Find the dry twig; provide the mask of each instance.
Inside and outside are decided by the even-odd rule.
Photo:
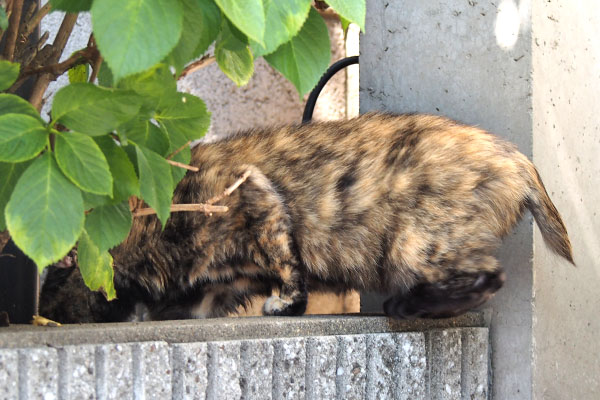
[[[191,63],[184,68],[182,72],[177,79],[182,79],[193,72],[194,72],[213,63],[217,59],[213,56],[206,55]]]
[[[220,213],[229,211],[227,206],[218,206],[213,204],[221,200],[225,197],[230,195],[234,191],[250,176],[251,171],[247,170],[243,175],[230,186],[221,194],[210,199],[206,203],[186,204],[171,204],[171,212],[194,211],[200,211],[206,214],[211,214],[214,212]],[[132,213],[134,217],[156,214],[155,210],[151,208],[144,208],[134,211],[137,204],[132,207],[132,203],[130,198],[130,208],[132,208]]]
[[[225,197],[228,196],[235,190],[250,176],[251,172],[252,171],[248,170],[242,175],[242,177],[237,180],[230,186],[221,194],[212,198],[207,201],[207,204],[213,204],[221,200]]]
[[[185,164],[175,161],[169,160],[171,159],[166,159],[167,163],[171,164],[171,165],[185,169],[192,171],[197,172],[200,170],[198,169],[200,168]]]
[[[166,157],[168,160],[170,159],[185,148],[185,147],[190,145],[191,141],[187,141],[186,143],[176,150]]]
[[[208,214],[215,212],[220,213],[228,211],[228,207],[224,206],[217,206],[201,203],[196,203],[194,204],[175,204],[171,205],[170,212],[199,211]],[[155,210],[151,208],[143,208],[134,212],[132,216],[136,217],[156,214]]]

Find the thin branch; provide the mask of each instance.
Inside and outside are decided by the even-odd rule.
[[[216,60],[214,56],[205,55],[199,59],[191,63],[185,67],[180,75],[177,79],[178,80],[182,79],[193,72],[194,72],[211,64]]]
[[[199,168],[185,164],[179,162],[166,159],[167,163],[168,163],[174,166],[182,168],[188,170],[196,172],[200,171],[199,170]]]
[[[99,51],[96,51],[96,55],[93,57],[93,61],[91,62],[92,70],[91,77],[90,75],[89,81],[90,83],[94,83],[98,75],[103,61],[103,57],[101,55]],[[95,39],[92,32],[88,41],[88,46],[90,46],[94,48],[97,48],[96,44]]]
[[[55,76],[59,76],[75,66],[81,64],[87,63],[94,59],[98,52],[96,48],[89,47],[75,52],[67,59],[59,63],[44,66],[36,68],[26,68],[23,72],[21,78],[24,78],[32,75],[36,75],[44,73],[49,73]]]
[[[30,20],[26,22],[24,27],[23,36],[27,37],[31,35],[36,28],[40,23],[43,18],[48,14],[51,9],[51,4],[49,0],[48,2],[37,11]]]
[[[200,203],[195,204],[175,204],[171,205],[170,212],[203,212],[209,214],[214,212],[219,213],[227,212],[229,207],[223,206],[218,206]],[[134,212],[132,216],[136,217],[156,214],[155,210],[151,208],[143,208]]]
[[[7,36],[5,44],[4,53],[4,58],[9,61],[14,61],[15,48],[20,26],[20,23],[23,5],[24,0],[13,0],[11,10],[9,21],[9,26],[7,32]]]
[[[212,198],[207,201],[207,204],[213,204],[221,200],[225,197],[228,196],[235,190],[250,176],[251,172],[252,171],[248,170],[243,174],[244,175],[240,178],[230,186],[221,194]]]
[[[191,141],[189,141],[187,142],[179,148],[173,152],[167,157],[166,157],[168,161],[170,159],[185,148],[185,147],[190,145]]]

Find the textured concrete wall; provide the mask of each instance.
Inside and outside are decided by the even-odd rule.
[[[534,239],[534,310],[533,327],[534,347],[533,394],[536,399],[570,398],[577,399],[600,399],[600,297],[598,288],[600,283],[600,114],[600,43],[598,37],[600,22],[600,3],[596,0],[580,0],[576,2],[535,1],[532,8],[533,88],[533,156],[550,194],[566,221],[573,247],[577,269],[567,265],[548,251],[536,227]]]
[[[530,214],[507,239],[498,255],[508,274],[506,285],[488,305],[493,308],[491,330],[494,398],[503,399],[556,398],[598,398],[599,332],[597,287],[600,280],[598,243],[600,220],[597,214],[599,167],[598,123],[600,118],[597,111],[600,49],[597,39],[600,5],[594,0],[571,3],[531,0],[490,2],[478,1],[415,1],[382,2],[373,0],[368,2],[366,35],[361,38],[361,113],[371,110],[414,111],[441,114],[488,129],[516,143],[521,151],[534,159],[554,201],[565,219],[574,245],[577,270],[550,254],[536,230],[535,238]]]
[[[257,399],[341,399],[487,399],[488,328],[458,328],[454,329],[401,333],[372,333],[353,335],[321,336],[201,342],[169,344],[163,341],[63,346],[56,348],[39,347],[16,349],[0,348],[0,397],[8,399],[132,399],[203,399],[212,400]]]

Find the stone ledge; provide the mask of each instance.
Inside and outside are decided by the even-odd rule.
[[[52,398],[143,399],[205,399],[209,400],[328,399],[346,400],[350,398],[379,400],[420,398],[458,400],[486,400],[488,391],[488,328],[452,328],[431,330],[424,332],[398,332],[237,340],[169,344],[163,341],[90,345],[72,345],[55,348],[41,347],[14,349],[0,349],[0,367],[9,374],[0,383],[1,398],[22,399]]]
[[[295,317],[252,317],[170,321],[69,325],[65,325],[59,328],[39,327],[28,325],[14,325],[0,329],[0,348],[18,348],[44,346],[58,347],[68,345],[164,341],[168,343],[181,343],[251,339],[364,334],[375,333],[412,332],[461,327],[487,327],[489,323],[489,313],[485,311],[467,313],[457,318],[430,320],[417,320],[409,321],[395,320],[379,315],[352,314],[340,315],[318,315]]]

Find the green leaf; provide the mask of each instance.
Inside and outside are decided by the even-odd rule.
[[[203,15],[200,25],[202,28],[202,32],[200,35],[200,39],[195,52],[195,56],[199,56],[205,53],[208,48],[215,40],[220,32],[222,16],[220,10],[213,0],[198,0],[199,4],[202,9]]]
[[[301,95],[305,94],[313,88],[327,68],[330,60],[330,46],[328,30],[322,18],[317,11],[311,7],[308,18],[299,33],[288,42],[280,46],[275,52],[264,57],[270,64],[292,82]]]
[[[96,244],[101,252],[111,249],[125,240],[130,230],[132,223],[132,216],[127,202],[122,202],[117,204],[101,206],[93,209],[86,217],[85,224],[85,230],[94,243]]]
[[[42,151],[47,144],[48,136],[45,128],[40,121],[28,115],[22,114],[5,114],[0,117],[0,161],[13,162],[18,162],[25,161],[34,157]]]
[[[23,173],[17,183],[5,210],[6,224],[13,240],[22,251],[36,263],[40,272],[46,266],[61,259],[75,244],[82,231],[84,223],[84,214],[83,203],[80,190],[69,181],[60,171],[51,154],[45,153],[34,161]]]
[[[46,122],[41,118],[39,113],[30,103],[18,96],[11,94],[0,94],[0,115],[11,114],[11,113],[18,114],[25,114],[34,118],[35,118],[42,123]]]
[[[178,42],[181,35],[183,23],[183,9],[180,1],[164,0],[103,0],[93,2],[91,10],[94,35],[101,53],[109,65],[116,81],[126,76],[145,70],[165,58]]]
[[[98,77],[97,77],[99,86],[100,85],[109,88],[114,86],[114,80],[112,72],[109,67],[105,60],[103,60],[101,64],[100,68],[98,72]]]
[[[15,185],[24,170],[28,167],[29,163],[25,162],[26,163],[0,163],[0,232],[5,230],[6,228],[4,213],[5,208],[13,191]]]
[[[248,37],[262,45],[265,32],[265,15],[263,7],[263,0],[246,0],[242,1],[236,0],[214,0],[220,9],[235,26]]]
[[[263,0],[266,17],[266,27],[264,41],[265,45],[263,46],[256,42],[252,42],[251,47],[255,57],[259,57],[273,52],[282,44],[288,41],[299,32],[308,15],[311,4],[311,0]]]
[[[158,64],[141,73],[125,78],[119,82],[119,88],[132,90],[141,95],[146,106],[155,109],[161,98],[177,92],[177,84],[173,75],[165,64]]]
[[[166,58],[164,62],[175,67],[176,73],[178,76],[186,64],[204,53],[216,38],[220,30],[221,14],[219,9],[212,0],[182,0],[184,12],[183,31],[180,39],[177,45]]]
[[[340,15],[339,17],[343,32],[345,36],[347,33],[348,28],[351,22],[342,16]]]
[[[357,24],[360,28],[363,33],[365,32],[366,1],[364,0],[351,1],[345,0],[327,0],[327,4],[331,6],[340,16],[349,21]]]
[[[68,77],[70,83],[74,83],[87,82],[89,73],[89,64],[80,64],[68,70]]]
[[[177,93],[163,99],[159,110],[154,118],[163,126],[171,141],[173,136],[174,132],[178,132],[190,141],[198,139],[202,137],[208,129],[210,122],[210,113],[207,111],[205,103],[197,97],[186,93]]]
[[[9,24],[8,17],[4,8],[5,7],[0,6],[0,30],[5,30],[7,29]]]
[[[113,182],[108,163],[103,153],[94,140],[88,136],[74,132],[66,132],[55,136],[55,150],[56,160],[63,173],[77,186],[82,190],[96,194],[112,196],[112,190]]]
[[[133,118],[139,111],[142,99],[134,92],[116,89],[107,89],[87,83],[75,83],[62,88],[55,96],[53,101],[52,116],[54,121],[62,124],[73,130],[93,136],[105,134],[115,129],[121,124]]]
[[[167,134],[157,126],[148,120],[139,120],[129,126],[127,130],[125,131],[128,139],[137,144],[146,147],[162,156],[167,156],[170,146],[170,141]]]
[[[101,251],[84,230],[78,242],[78,264],[86,286],[92,290],[98,290],[103,289],[108,300],[116,299],[116,292],[114,286],[114,272],[112,266],[112,256],[106,251]]]
[[[127,199],[131,196],[139,196],[139,182],[133,165],[124,150],[108,136],[101,136],[94,138],[107,159],[113,179],[113,198],[115,202],[120,202]]]
[[[5,90],[11,87],[18,77],[20,69],[20,63],[14,63],[4,60],[0,60],[0,91]]]
[[[84,208],[86,211],[100,206],[113,204],[117,203],[112,198],[106,195],[98,195],[83,191],[81,192],[84,205]]]
[[[226,19],[223,23],[222,31],[215,45],[215,58],[220,68],[236,85],[241,86],[245,85],[250,79],[254,71],[253,56],[246,42],[239,39],[240,34],[235,33],[235,28]]]
[[[170,207],[174,188],[170,166],[165,159],[154,152],[141,146],[135,146],[140,178],[140,190],[142,199],[157,212],[158,217],[164,227],[170,215]]]
[[[49,0],[52,6],[52,10],[59,10],[68,12],[72,13],[84,11],[89,11],[93,0]]]

